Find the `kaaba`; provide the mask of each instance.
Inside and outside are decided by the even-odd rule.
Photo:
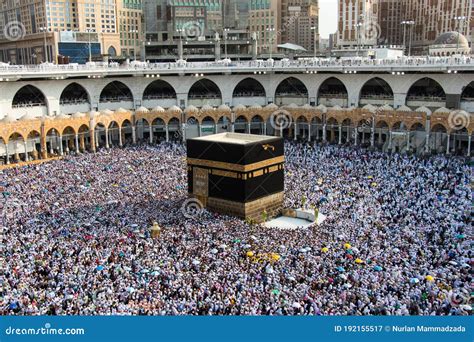
[[[187,155],[188,189],[189,195],[198,199],[209,210],[258,222],[277,215],[281,212],[284,190],[284,150],[283,139],[279,137],[234,133],[221,133],[187,140]]]

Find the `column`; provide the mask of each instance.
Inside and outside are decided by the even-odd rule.
[[[267,126],[266,122],[263,122],[263,134],[266,135],[267,135]]]
[[[119,147],[122,147],[123,145],[122,129],[122,128],[120,125],[118,129],[119,137]]]
[[[311,142],[311,120],[308,124],[308,142]]]
[[[198,136],[201,137],[201,125],[198,121],[197,125],[198,127]]]
[[[80,151],[79,150],[79,138],[77,133],[75,136],[75,144],[76,152],[78,155]]]
[[[214,123],[214,134],[217,134],[217,123]]]
[[[430,135],[428,131],[426,134],[425,148],[425,152],[428,153],[430,152],[430,146],[429,148],[430,140]]]
[[[7,143],[9,142],[5,143],[6,157],[6,163],[7,165],[10,164],[9,152],[9,148],[8,147],[9,143]]]
[[[351,128],[350,124],[347,128],[346,137],[346,143],[349,143],[350,139],[351,132]]]
[[[338,140],[338,144],[341,145],[342,143],[342,124],[339,124],[338,131],[339,135]]]
[[[59,150],[60,156],[63,156],[63,148],[62,137],[60,134],[59,139]]]
[[[247,128],[247,133],[250,134],[251,132],[251,122],[247,122],[246,124]]]
[[[375,133],[375,120],[373,120],[372,123],[371,128],[371,132],[370,143],[372,148],[374,147]]]
[[[317,124],[315,125],[316,129],[316,140],[319,140],[319,129]]]
[[[27,147],[27,142],[28,141],[24,140],[24,145],[25,155],[24,159],[26,162],[29,161]]]
[[[166,141],[167,142],[169,142],[169,128],[168,124],[165,124]]]
[[[186,142],[186,125],[184,122],[182,125],[182,141],[185,142]]]
[[[446,154],[450,154],[450,135],[451,134],[447,133],[447,141],[446,150]]]
[[[389,142],[388,149],[391,150],[392,146],[392,132],[393,131],[389,130]]]
[[[357,146],[358,138],[357,126],[355,126],[354,129],[354,145]]]
[[[471,144],[471,138],[472,140],[471,134],[467,133],[469,134],[468,139],[468,143],[467,154],[468,158],[470,156]]]
[[[65,139],[66,144],[66,148],[65,150],[66,154],[69,154],[69,140],[70,142],[69,137],[66,137],[66,141]]]
[[[382,128],[379,128],[378,140],[378,144],[381,144],[382,142]]]
[[[50,155],[53,155],[54,154],[53,147],[53,139],[50,139]]]
[[[294,123],[294,138],[295,142],[297,139],[297,135],[298,131],[297,129],[298,127],[297,128],[298,125],[296,121]]]
[[[105,131],[106,142],[105,145],[106,149],[110,148],[109,147],[109,132],[107,128]]]
[[[153,128],[152,124],[149,124],[149,143],[152,144],[153,142]]]
[[[327,135],[326,128],[326,123],[324,123],[323,126],[323,136],[322,140],[323,138],[323,143],[326,142],[326,133]]]
[[[134,124],[132,124],[132,140],[133,144],[136,144],[136,125]]]
[[[84,153],[85,151],[85,139],[84,134],[83,132],[80,136],[80,151],[81,149]]]
[[[410,149],[410,131],[407,131],[406,138],[407,136],[407,147],[406,145],[407,153]]]
[[[333,125],[331,125],[330,137],[330,141],[331,143],[334,142],[335,138],[335,131]]]
[[[96,148],[100,147],[99,146],[99,132],[98,130],[95,132],[96,136],[96,140],[95,138],[96,144]]]

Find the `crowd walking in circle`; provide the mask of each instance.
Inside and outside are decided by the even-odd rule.
[[[471,315],[470,289],[473,262],[470,215],[472,171],[463,159],[445,155],[426,157],[382,153],[351,146],[320,145],[313,143],[287,142],[285,146],[285,206],[293,208],[304,206],[317,208],[328,217],[322,224],[305,229],[283,230],[268,228],[204,210],[193,216],[183,215],[182,204],[187,198],[185,146],[178,143],[163,143],[155,146],[141,145],[100,150],[97,154],[70,155],[53,162],[0,171],[4,263],[0,277],[0,315],[13,315]],[[162,231],[158,238],[152,238],[149,229],[156,220]],[[270,254],[278,256],[272,260],[261,256]]]

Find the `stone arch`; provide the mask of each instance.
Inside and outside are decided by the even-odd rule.
[[[365,105],[369,104],[374,105],[383,105],[387,104],[393,107],[394,99],[394,94],[392,89],[388,82],[378,77],[374,77],[365,82],[360,91],[359,98],[359,105]]]
[[[170,107],[177,104],[177,94],[175,89],[169,82],[159,79],[153,81],[147,85],[143,92],[143,106],[149,108],[153,108],[159,106],[165,107]]]
[[[73,113],[78,112],[85,112],[90,111],[91,107],[90,95],[84,87],[76,82],[72,82],[63,89],[60,96],[59,101],[60,109],[60,113],[65,114]]]
[[[108,109],[113,110],[122,107],[126,109],[132,109],[134,100],[132,92],[130,88],[122,82],[116,80],[108,83],[102,90],[99,97],[99,110]]]
[[[252,104],[250,105],[257,104],[262,106],[266,104],[266,93],[265,89],[261,83],[256,79],[251,77],[247,77],[242,80],[235,86],[233,90],[232,96],[233,106],[241,104],[247,105]]]
[[[213,81],[204,77],[203,79],[200,79],[193,83],[188,92],[188,105],[193,105],[197,107],[201,107],[207,104],[211,106],[218,106],[222,104],[222,93],[220,89],[217,84]]]
[[[323,82],[321,84],[318,90],[317,99],[317,105],[323,105],[327,107],[338,106],[343,107],[347,107],[348,103],[348,93],[347,89],[345,85],[339,78],[335,77],[329,77]]]
[[[438,82],[431,78],[427,77],[423,77],[415,82],[411,85],[407,92],[406,101],[406,105],[413,108],[417,108],[422,106],[431,107],[446,107],[446,95],[445,91],[442,86]]]
[[[291,105],[289,104],[303,105],[308,103],[308,90],[306,86],[302,81],[295,77],[290,76],[284,79],[280,82],[276,88],[275,93],[275,103],[278,105]]]

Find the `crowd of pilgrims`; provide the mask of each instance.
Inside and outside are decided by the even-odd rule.
[[[473,262],[470,215],[472,171],[465,160],[445,155],[426,157],[389,154],[347,146],[325,146],[307,143],[287,142],[285,146],[285,207],[317,209],[328,218],[321,224],[307,228],[289,229],[271,228],[203,210],[185,214],[184,202],[187,198],[187,177],[184,145],[176,143],[132,146],[102,150],[94,154],[70,155],[61,160],[0,171],[1,211],[3,233],[1,246],[3,257],[0,276],[0,314],[7,315],[471,315],[470,290]],[[153,239],[149,231],[154,221],[162,228],[160,236]]]

